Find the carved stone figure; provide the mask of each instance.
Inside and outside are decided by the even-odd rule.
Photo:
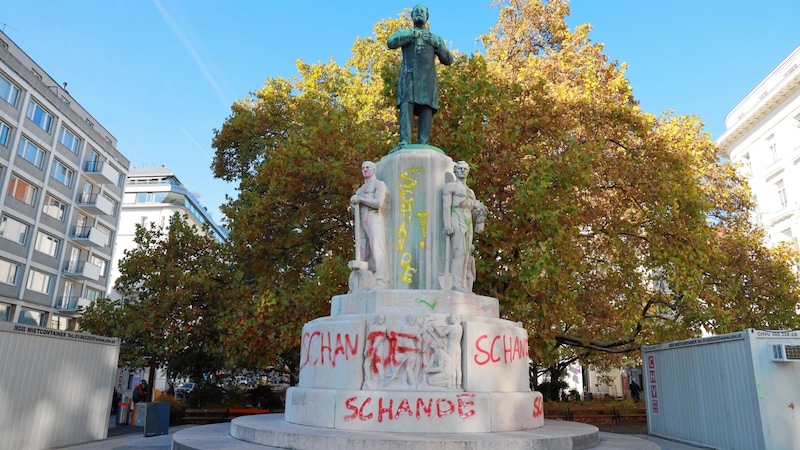
[[[436,57],[444,65],[451,65],[454,59],[452,54],[447,48],[442,38],[430,32],[425,26],[429,17],[428,7],[419,3],[413,9],[411,15],[414,28],[398,30],[389,37],[387,44],[389,49],[402,48],[403,59],[399,78],[397,100],[399,110],[400,146],[411,142],[413,115],[418,117],[418,144],[427,144],[430,138],[432,123],[432,117],[438,108],[438,87],[435,62]]]
[[[461,345],[461,338],[463,334],[463,329],[454,316],[450,315],[445,319],[432,320],[427,323],[426,332],[433,337],[430,347],[430,355],[426,366],[427,384],[431,386],[444,387],[451,389],[460,389],[462,376],[461,367],[462,352]]]
[[[386,184],[376,178],[376,163],[366,160],[362,165],[362,174],[364,178],[364,183],[351,198],[350,202],[353,207],[356,218],[356,233],[357,261],[366,262],[369,270],[374,276],[374,289],[387,289],[389,278],[387,262],[386,238],[383,209],[386,202],[387,192]],[[351,291],[359,290],[351,286]],[[367,289],[373,286],[362,286]],[[351,263],[352,269],[356,267]]]
[[[385,317],[379,314],[374,321],[368,326],[367,331],[366,343],[364,353],[364,376],[363,389],[368,389],[373,390],[382,386],[386,378],[385,373],[385,365],[388,354],[387,329],[385,325]]]
[[[486,214],[486,207],[476,199],[474,192],[467,186],[466,181],[470,169],[468,164],[461,160],[454,166],[455,181],[446,183],[443,189],[443,207],[444,231],[450,241],[450,255],[444,256],[451,259],[450,269],[452,273],[452,290],[463,292],[472,292],[472,284],[475,278],[474,260],[472,259],[473,243],[473,232],[479,233],[483,231]],[[475,219],[475,225],[473,231],[473,219]]]
[[[410,386],[418,386],[420,383],[420,378],[422,366],[422,354],[421,337],[423,329],[422,324],[418,324],[418,318],[414,315],[409,315],[406,320],[406,323],[399,332],[390,332],[389,339],[395,341],[389,345],[394,345],[395,353],[394,371],[390,383],[398,379],[400,383]]]

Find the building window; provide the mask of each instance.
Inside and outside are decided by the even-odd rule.
[[[85,295],[84,297],[88,300],[93,302],[100,298],[104,297],[104,293],[105,292],[90,288],[87,287],[85,290]]]
[[[50,320],[50,324],[49,328],[60,330],[74,330],[74,319],[64,316],[52,315]]]
[[[13,174],[10,180],[7,194],[12,197],[20,201],[30,205],[34,204],[36,198],[37,188],[31,184],[19,178]]]
[[[91,172],[98,172],[100,169],[103,161],[100,157],[98,153],[92,150],[87,160],[85,165],[86,169],[84,170]]]
[[[59,136],[59,141],[73,153],[77,155],[79,153],[82,141],[73,133],[68,129],[62,125]]]
[[[46,194],[43,204],[43,213],[61,222],[63,222],[66,216],[66,204],[57,199],[49,194]]]
[[[107,247],[111,246],[113,242],[113,233],[110,228],[98,224],[97,228],[103,233],[104,233],[106,237],[105,244],[103,244]]]
[[[89,258],[90,263],[100,268],[100,275],[104,278],[107,274],[107,270],[108,262],[105,260],[94,255]]]
[[[0,98],[11,104],[12,106],[16,107],[19,94],[20,90],[12,83],[2,75],[0,75]]]
[[[32,100],[29,104],[27,112],[27,118],[36,124],[46,132],[48,133],[50,132],[53,119],[53,116],[49,113],[37,103]]]
[[[17,283],[18,275],[20,272],[20,266],[12,262],[0,259],[0,283],[4,283],[14,285]],[[2,318],[2,304],[0,304],[0,318]]]
[[[774,142],[769,145],[769,147],[773,162],[778,160],[779,158],[777,146],[777,143]]]
[[[30,269],[26,286],[26,289],[44,294],[49,294],[52,286],[53,276],[49,274],[33,269]]]
[[[57,160],[55,160],[52,167],[51,174],[52,177],[68,187],[72,188],[75,174],[75,171],[65,166],[64,164]]]
[[[137,193],[135,203],[143,204],[144,203],[160,203],[166,198],[167,194],[166,192],[143,192],[141,193]]]
[[[26,242],[29,229],[29,225],[28,225],[8,216],[3,216],[0,220],[0,236],[4,237],[4,238],[24,245]]]
[[[18,323],[26,325],[30,325],[35,326],[44,327],[46,323],[46,314],[45,312],[22,308],[18,319]]]
[[[40,169],[42,168],[45,156],[45,152],[27,139],[22,137],[17,152],[17,154],[32,164]]]
[[[9,126],[4,122],[0,121],[0,145],[8,147],[8,142],[11,134],[11,130]]]
[[[54,237],[40,231],[38,231],[35,244],[35,250],[53,257],[57,257],[60,246],[61,241]]]
[[[742,160],[744,168],[746,171],[747,176],[752,176],[753,173],[752,168],[752,163],[749,154],[745,154]]]
[[[4,303],[0,303],[0,321],[10,322],[12,317],[13,309],[12,305]]]
[[[776,190],[777,188],[779,207],[782,209],[787,207],[789,203],[788,204],[788,199],[786,189],[783,180],[776,182]]]
[[[109,201],[112,206],[112,211],[110,215],[114,217],[117,215],[119,207],[119,202],[118,202],[105,193],[103,193],[103,197],[107,200]]]

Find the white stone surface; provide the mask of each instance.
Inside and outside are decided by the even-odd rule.
[[[174,434],[147,438],[136,437],[119,439],[126,445],[116,447],[125,449],[174,450],[270,450],[279,448],[307,449],[412,450],[546,450],[562,449],[627,450],[689,449],[694,447],[649,436],[644,439],[639,436],[599,432],[596,427],[582,423],[548,420],[543,428],[518,432],[477,433],[459,434],[442,432],[425,434],[362,432],[312,427],[291,424],[284,421],[282,415],[271,414],[259,416],[246,416],[234,419],[232,423],[225,423],[176,429]],[[108,441],[101,441],[79,447],[83,449],[104,450],[110,448]],[[154,441],[167,442],[159,447]]]
[[[499,303],[497,298],[453,291],[429,290],[392,290],[374,290],[334,296],[331,300],[331,316],[359,314],[422,314],[429,313],[452,314],[462,317],[474,316],[479,317],[499,317]]]
[[[315,427],[331,428],[335,428],[335,415],[326,412],[335,411],[338,391],[333,389],[303,389],[294,387],[288,389],[286,393],[286,399],[285,418],[287,422],[302,424]]]
[[[525,329],[510,321],[497,320],[489,322],[464,321],[463,386],[465,390],[475,392],[520,392],[529,390],[528,360],[529,356],[527,333]]]
[[[329,317],[319,318],[307,323],[303,328],[302,334],[299,385],[304,386],[312,386],[320,388],[342,388],[359,389],[363,382],[363,372],[362,368],[365,328],[365,316],[351,316],[342,318]]]
[[[544,426],[543,396],[540,392],[532,391],[530,392],[496,393],[491,393],[490,396],[492,405],[491,412],[492,432],[536,429]]]

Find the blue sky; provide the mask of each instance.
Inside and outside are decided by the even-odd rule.
[[[297,58],[310,63],[332,59],[344,64],[356,37],[370,35],[375,21],[396,16],[417,1],[357,0],[346,2],[299,0],[290,3],[267,0],[6,0],[0,8],[0,27],[55,80],[68,83],[69,93],[118,139],[118,148],[137,167],[167,164],[220,222],[219,206],[227,195],[235,195],[235,186],[213,178],[211,167],[213,129],[221,127],[234,101],[261,87],[269,76],[295,76]],[[667,110],[700,116],[714,139],[725,131],[724,116],[800,43],[800,0],[572,0],[568,24],[592,23],[591,40],[604,43],[609,58],[628,63],[627,76],[643,109],[659,114]],[[490,0],[428,0],[431,28],[462,53],[481,50],[475,40],[496,22],[499,9],[490,7]]]

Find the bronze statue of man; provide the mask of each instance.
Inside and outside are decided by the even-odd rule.
[[[390,36],[387,43],[389,49],[402,48],[403,59],[399,78],[397,100],[399,111],[400,145],[410,143],[412,131],[412,116],[418,116],[418,144],[427,144],[430,138],[432,123],[432,117],[438,108],[438,88],[435,61],[436,56],[443,65],[450,65],[453,61],[453,56],[442,39],[425,28],[429,15],[426,5],[418,4],[413,9],[411,15],[414,26],[410,29],[400,29]]]

